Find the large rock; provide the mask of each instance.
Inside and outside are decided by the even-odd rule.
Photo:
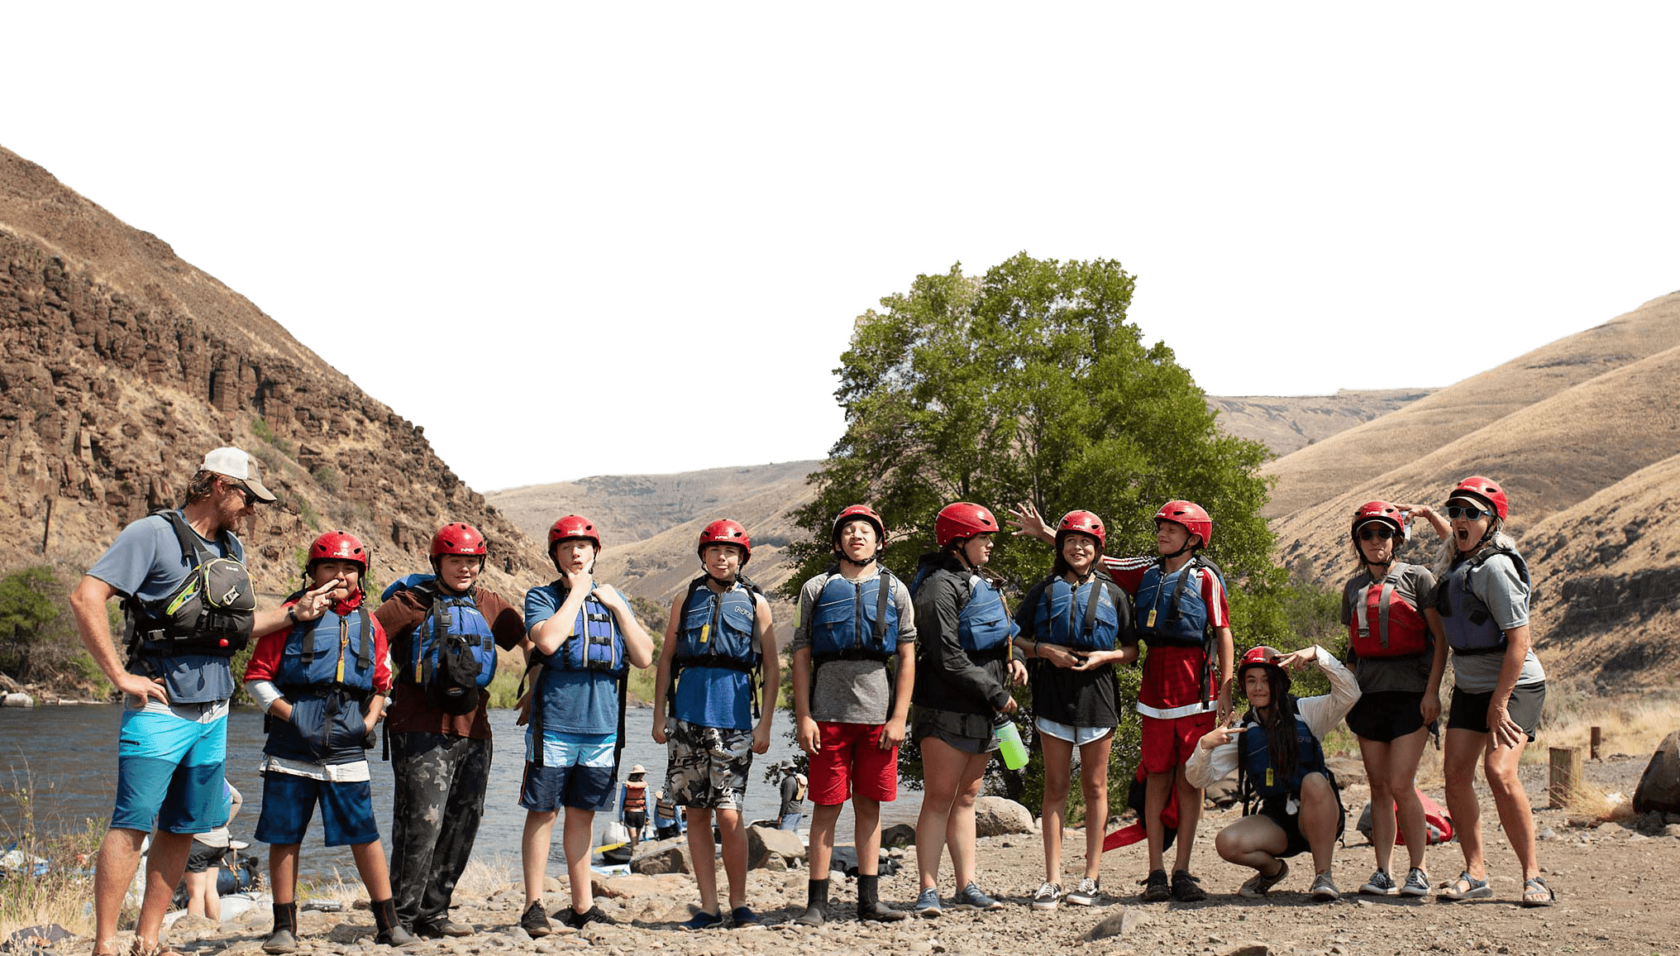
[[[976,800],[976,835],[982,837],[1030,833],[1034,831],[1033,816],[1025,806],[1006,798],[991,796],[982,796]]]
[[[754,869],[767,867],[770,858],[778,858],[784,863],[805,860],[806,849],[795,832],[760,826],[750,826],[747,830],[748,856],[748,868]]]
[[[1633,808],[1636,813],[1661,812],[1680,812],[1680,730],[1667,736],[1656,749],[1643,774],[1633,799]]]
[[[901,823],[884,828],[882,836],[882,848],[905,847],[915,846],[915,828],[908,824]]]
[[[639,843],[639,851],[629,864],[632,872],[645,875],[655,875],[671,873],[692,873],[693,869],[686,837],[679,837],[648,843]]]

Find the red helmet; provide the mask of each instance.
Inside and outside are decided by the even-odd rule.
[[[1247,670],[1253,667],[1260,667],[1275,671],[1282,676],[1285,688],[1291,684],[1291,678],[1287,672],[1275,662],[1282,656],[1276,649],[1262,645],[1253,648],[1245,653],[1237,669],[1237,681],[1240,687]]]
[[[862,519],[867,521],[876,529],[878,542],[884,545],[885,535],[884,522],[874,510],[865,505],[858,504],[849,506],[844,509],[837,515],[832,524],[831,535],[831,542],[838,542],[841,526],[848,521],[855,519]]]
[[[359,564],[364,574],[369,567],[368,553],[362,542],[354,535],[341,531],[332,531],[320,535],[310,546],[305,567],[312,567],[319,560],[344,560]]]
[[[999,532],[999,526],[992,513],[983,506],[967,502],[958,502],[946,506],[938,512],[935,524],[935,535],[938,546],[942,548],[953,541],[965,539],[981,534]]]
[[[1401,517],[1400,509],[1395,505],[1381,500],[1368,502],[1358,508],[1352,520],[1351,530],[1356,536],[1360,525],[1370,521],[1382,521],[1392,525],[1401,542],[1405,542],[1407,538],[1407,531]]]
[[[567,539],[580,538],[592,541],[598,553],[602,547],[598,531],[591,521],[581,516],[573,514],[561,517],[551,527],[548,533],[548,548],[552,558],[556,545]]]
[[[1173,500],[1162,506],[1155,516],[1155,522],[1168,521],[1179,524],[1187,529],[1190,533],[1200,536],[1202,540],[1202,547],[1210,546],[1213,527],[1212,519],[1205,510],[1196,503],[1184,500]]]
[[[1508,501],[1505,491],[1493,480],[1479,476],[1472,476],[1458,483],[1448,498],[1469,497],[1481,500],[1493,508],[1501,521],[1506,520],[1508,513]]]
[[[1063,538],[1066,533],[1075,532],[1086,534],[1096,539],[1099,554],[1104,550],[1106,539],[1106,530],[1099,516],[1089,511],[1077,510],[1068,512],[1059,522],[1055,536],[1057,550],[1059,555]]]
[[[708,524],[700,534],[696,552],[702,555],[706,546],[712,544],[730,544],[739,546],[744,551],[740,565],[744,568],[750,558],[751,550],[750,538],[742,525],[732,519],[721,519]]]
[[[460,555],[487,556],[488,550],[484,537],[476,528],[465,523],[457,522],[444,525],[434,536],[431,543],[431,556],[434,560],[444,555]]]

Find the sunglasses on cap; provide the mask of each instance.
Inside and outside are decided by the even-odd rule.
[[[1449,519],[1456,519],[1475,520],[1484,515],[1490,516],[1494,513],[1479,506],[1465,505],[1457,505],[1449,503],[1445,509]]]
[[[1383,524],[1367,524],[1359,529],[1358,536],[1361,541],[1381,540],[1386,542],[1397,536],[1392,528]]]

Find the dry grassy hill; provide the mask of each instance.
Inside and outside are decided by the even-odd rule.
[[[1241,438],[1262,442],[1277,456],[1286,455],[1338,433],[1395,411],[1431,394],[1435,389],[1418,388],[1383,390],[1340,390],[1329,396],[1208,396],[1208,406],[1218,413],[1218,424],[1223,431]]]

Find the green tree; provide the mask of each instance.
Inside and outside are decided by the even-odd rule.
[[[884,563],[907,581],[920,554],[932,550],[935,513],[957,499],[982,503],[999,515],[1019,502],[1031,502],[1051,521],[1075,507],[1095,511],[1106,520],[1110,554],[1154,554],[1153,514],[1166,500],[1189,499],[1204,505],[1216,522],[1210,555],[1231,583],[1257,587],[1264,603],[1243,609],[1254,620],[1285,621],[1275,607],[1287,578],[1270,560],[1273,537],[1258,512],[1267,499],[1267,484],[1257,471],[1268,455],[1262,444],[1222,434],[1201,390],[1164,341],[1149,346],[1126,316],[1135,282],[1116,260],[1039,261],[1022,252],[977,278],[964,275],[959,264],[942,274],[918,276],[907,292],[892,294],[857,320],[850,347],[843,355],[837,399],[845,410],[846,430],[810,481],[817,486],[816,500],[793,515],[810,537],[789,548],[799,567],[782,589],[795,599],[801,582],[830,563],[829,524],[840,508],[858,501],[875,506],[890,526]],[[990,566],[1005,577],[1016,597],[1048,571],[1053,555],[1041,542],[1015,542],[1001,534]],[[1005,791],[1035,799],[1032,773],[1026,785],[1005,777]],[[915,753],[900,763],[911,786],[920,775]]]
[[[40,647],[52,641],[62,628],[60,602],[62,589],[51,567],[37,566],[14,572],[0,579],[0,654],[5,657],[19,680],[28,681],[34,679],[35,657]]]

